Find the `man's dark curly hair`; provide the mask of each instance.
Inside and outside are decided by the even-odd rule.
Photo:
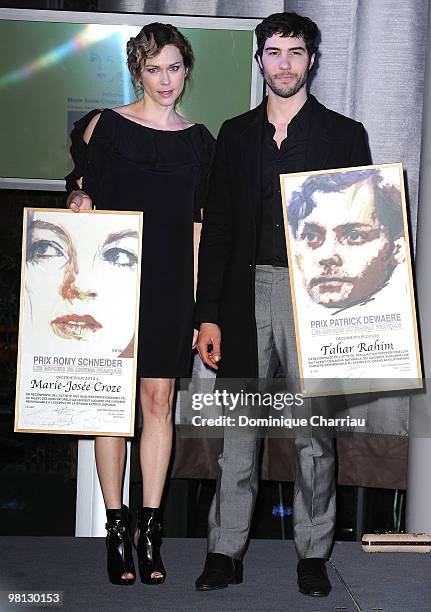
[[[300,37],[304,40],[309,57],[317,51],[316,39],[318,34],[318,27],[310,18],[301,16],[294,12],[275,13],[267,17],[256,27],[255,31],[257,42],[257,50],[255,54],[255,59],[262,57],[265,41],[275,34],[280,34],[284,37]]]

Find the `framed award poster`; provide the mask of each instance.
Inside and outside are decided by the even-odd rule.
[[[397,163],[353,168],[286,174],[280,176],[300,375],[303,395],[328,395],[421,388],[422,380],[412,276],[402,165]]]
[[[15,421],[15,431],[64,434],[126,436],[133,436],[135,399],[143,212],[85,211],[74,213],[69,210],[26,208],[24,214],[22,253],[21,288]]]

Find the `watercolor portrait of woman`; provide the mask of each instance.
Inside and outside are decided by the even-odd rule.
[[[57,354],[91,354],[109,357],[132,357],[138,299],[140,238],[139,233],[139,214],[115,214],[89,212],[81,217],[65,210],[51,211],[28,211],[26,224],[24,304],[25,345],[27,350],[50,352]]]

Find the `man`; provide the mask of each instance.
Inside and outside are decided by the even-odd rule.
[[[298,376],[279,181],[280,173],[348,167],[369,164],[365,131],[362,125],[327,109],[306,92],[308,73],[315,63],[317,27],[311,20],[293,13],[282,13],[269,16],[256,28],[257,46],[256,59],[269,89],[268,96],[259,107],[224,123],[220,131],[211,176],[200,251],[196,321],[200,326],[198,349],[205,364],[218,369],[218,379],[272,379],[280,363],[288,379],[294,383]],[[250,428],[239,437],[226,426],[223,451],[220,456],[216,494],[209,515],[208,553],[203,573],[196,581],[197,590],[211,590],[242,581],[242,557],[247,544],[252,513],[257,493],[259,444],[257,428]],[[314,596],[327,595],[331,588],[324,565],[331,549],[335,519],[334,453],[332,440],[325,436],[317,438],[307,429],[295,436],[297,463],[294,500],[294,539],[299,558],[298,582],[301,593]]]
[[[314,302],[328,308],[346,308],[369,300],[376,293],[386,286],[397,265],[404,260],[404,233],[400,192],[393,187],[382,185],[380,175],[375,169],[348,171],[344,173],[324,174],[309,177],[303,183],[300,190],[293,192],[287,207],[289,225],[294,238],[292,246],[296,263],[301,273],[305,289]]]

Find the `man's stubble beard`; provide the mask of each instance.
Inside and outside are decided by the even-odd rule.
[[[281,86],[277,84],[265,70],[263,70],[263,76],[268,87],[278,96],[284,98],[289,98],[293,96],[300,91],[301,88],[303,87],[307,80],[309,71],[309,66],[297,79],[295,82],[289,85]]]

